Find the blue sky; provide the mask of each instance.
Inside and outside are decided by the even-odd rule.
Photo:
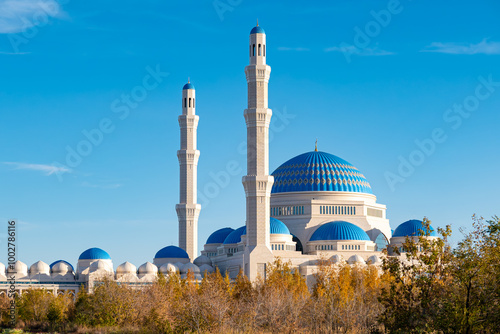
[[[245,222],[245,198],[241,178],[245,173],[245,126],[243,111],[247,103],[244,67],[248,62],[248,35],[257,18],[267,34],[267,60],[272,69],[269,87],[269,104],[274,113],[271,127],[270,170],[298,154],[313,150],[316,137],[319,149],[339,156],[355,165],[367,177],[379,202],[388,205],[387,215],[393,228],[408,219],[429,217],[435,226],[453,225],[455,244],[460,238],[460,228],[470,228],[473,213],[487,217],[500,213],[499,197],[500,51],[499,1],[457,1],[452,4],[433,1],[336,1],[325,4],[291,1],[286,2],[233,0],[199,1],[84,2],[71,0],[0,0],[0,180],[0,219],[7,230],[7,219],[18,218],[19,259],[30,265],[39,259],[49,263],[61,258],[75,264],[80,253],[90,247],[102,247],[112,256],[115,266],[127,260],[137,265],[150,261],[161,247],[177,243],[178,162],[179,130],[177,120],[180,110],[181,89],[189,76],[197,91],[197,112],[199,116],[199,202],[203,205],[199,223],[200,249],[210,232],[225,226],[238,227]],[[85,155],[67,160],[68,151],[80,149]],[[85,147],[86,133],[96,143]],[[0,261],[5,263],[6,255],[0,253]]]

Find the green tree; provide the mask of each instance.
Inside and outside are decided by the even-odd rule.
[[[31,288],[24,291],[18,299],[16,303],[18,310],[19,319],[24,321],[29,324],[35,322],[43,322],[48,320],[47,317],[50,305],[55,298],[53,292],[45,289],[35,289]]]
[[[430,220],[424,218],[422,224],[421,235],[406,238],[403,244],[403,253],[397,248],[392,249],[399,256],[384,258],[382,268],[389,277],[389,285],[383,289],[379,300],[384,308],[379,320],[390,333],[411,333],[432,332],[444,297],[446,284],[450,281],[452,256],[451,249],[447,242],[447,238],[451,235],[451,229],[449,225],[444,229],[438,228],[439,238],[429,238],[431,233]]]
[[[51,325],[53,329],[59,328],[64,329],[68,324],[74,308],[74,296],[68,292],[59,295],[51,301],[47,314],[47,318]]]
[[[75,306],[76,318],[76,322],[80,324],[94,326],[116,326],[132,324],[136,323],[137,317],[137,313],[134,307],[134,300],[138,292],[125,285],[120,285],[109,278],[104,278],[94,289],[92,294],[86,293],[83,289],[79,292]]]

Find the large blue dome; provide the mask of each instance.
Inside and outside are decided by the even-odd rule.
[[[229,234],[225,239],[223,243],[224,244],[232,244],[239,243],[241,240],[241,236],[246,233],[246,226],[242,226],[240,227]]]
[[[296,156],[284,163],[273,172],[274,182],[271,193],[294,192],[319,191],[330,191],[353,192],[372,194],[371,188],[366,178],[360,173],[358,169],[348,162],[334,155],[328,153],[316,151],[313,151]]]
[[[212,233],[209,237],[206,242],[206,244],[219,244],[223,243],[226,238],[230,233],[234,231],[234,229],[227,227],[218,230]]]
[[[99,248],[90,248],[85,251],[80,255],[79,260],[91,260],[104,259],[108,259],[110,260],[111,258],[107,252]]]
[[[426,227],[422,225],[422,221],[413,219],[414,220],[409,220],[399,225],[394,232],[392,236],[393,237],[419,236],[422,236],[426,234],[421,232],[422,230],[423,232],[425,228]],[[432,226],[430,226],[430,236],[437,236],[436,232]]]
[[[259,33],[265,34],[265,32],[263,28],[257,25],[258,26],[253,27],[250,33],[250,34],[254,34]]]
[[[285,224],[281,221],[272,217],[270,219],[270,234],[291,234],[289,230]],[[241,236],[246,234],[246,226],[242,226],[229,234],[226,238],[223,243],[226,244],[232,244],[237,243],[241,241]]]
[[[343,221],[334,221],[321,225],[313,234],[310,239],[310,241],[337,240],[364,240],[369,241],[370,239],[364,230],[357,226],[351,223]]]
[[[175,246],[168,246],[163,248],[156,253],[155,258],[188,258],[189,260],[189,256],[186,251],[179,247]]]

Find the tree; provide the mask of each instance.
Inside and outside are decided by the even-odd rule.
[[[382,268],[389,277],[389,285],[383,289],[379,300],[384,308],[379,320],[389,332],[424,332],[431,331],[436,325],[435,321],[439,312],[446,285],[450,281],[452,253],[450,247],[447,243],[447,239],[451,234],[451,229],[449,225],[444,229],[438,228],[439,238],[429,238],[431,233],[430,220],[424,217],[420,236],[407,237],[403,245],[403,253],[397,248],[392,249],[400,257],[392,257],[384,258]]]
[[[60,328],[64,329],[68,322],[74,309],[74,297],[70,292],[66,292],[59,295],[51,300],[47,314],[47,318],[53,328]]]
[[[18,310],[19,318],[27,323],[38,322],[43,322],[48,320],[47,317],[50,305],[55,298],[54,294],[50,291],[45,289],[35,289],[31,288],[24,291],[18,299],[16,303]]]
[[[76,316],[76,322],[80,324],[94,326],[114,326],[127,325],[136,323],[137,317],[137,313],[134,307],[134,300],[138,292],[125,285],[120,285],[109,278],[103,277],[102,281],[95,287],[92,294],[88,294],[83,289],[79,292],[75,306]]]
[[[266,280],[260,279],[256,284],[257,293],[255,298],[256,318],[256,325],[265,330],[269,330],[279,332],[292,332],[297,330],[300,326],[302,312],[307,300],[309,296],[309,292],[305,280],[296,268],[292,268],[291,262],[283,262],[280,258],[276,258],[275,261],[267,266],[266,275]]]
[[[372,332],[378,330],[377,317],[381,314],[382,308],[378,301],[381,289],[386,284],[385,277],[380,275],[379,269],[375,266],[353,266],[343,263],[335,264],[328,260],[321,260],[318,267],[318,271],[315,275],[316,281],[313,289],[312,308],[307,317],[311,319],[309,326],[316,330],[328,332]]]

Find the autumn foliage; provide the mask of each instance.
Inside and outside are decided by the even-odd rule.
[[[159,275],[155,283],[139,289],[105,279],[88,294],[83,288],[76,297],[65,295],[56,296],[43,289],[31,289],[17,298],[18,327],[39,331],[57,332],[204,333],[494,333],[500,332],[500,219],[496,217],[489,221],[474,218],[474,230],[467,232],[463,231],[464,238],[453,250],[446,241],[451,233],[449,227],[439,230],[440,238],[428,239],[424,237],[408,238],[401,249],[394,249],[400,258],[386,257],[381,265],[353,266],[343,263],[333,263],[326,259],[319,261],[314,285],[308,287],[296,267],[278,258],[267,266],[266,277],[252,283],[241,273],[233,280],[218,271],[206,274],[202,281],[196,282],[191,272],[183,279],[179,274]],[[7,325],[8,301],[4,295],[0,295],[0,315],[3,326]],[[422,230],[428,234],[429,221],[425,218]]]

